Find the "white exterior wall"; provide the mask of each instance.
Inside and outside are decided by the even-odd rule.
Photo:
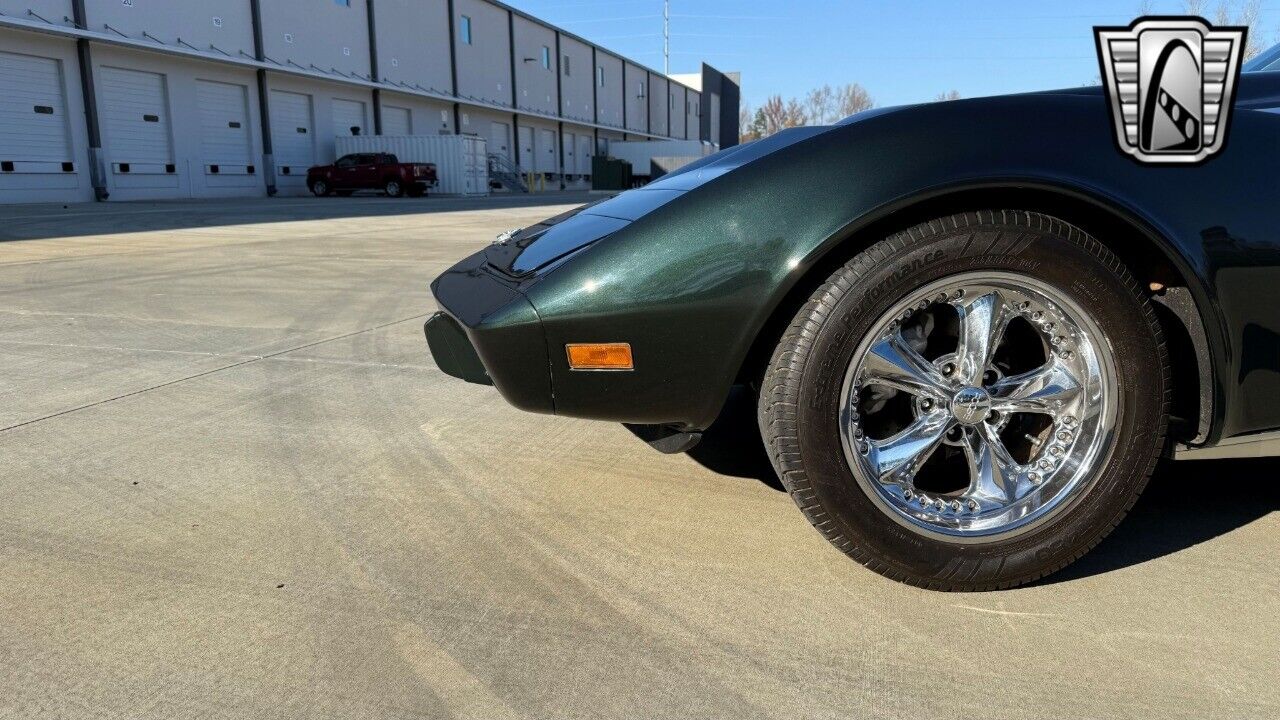
[[[667,135],[669,126],[668,118],[670,98],[669,93],[669,81],[665,78],[651,73],[648,78],[649,86],[649,132],[660,135]]]
[[[261,166],[262,144],[255,76],[252,71],[214,63],[170,57],[158,64],[157,55],[115,47],[97,46],[93,53],[95,85],[99,100],[106,172],[106,186],[112,200],[163,199],[205,197],[257,196],[265,193],[265,172]],[[167,112],[150,132],[167,134],[168,148],[160,146],[145,154],[143,161],[158,161],[161,154],[166,154],[175,171],[121,172],[120,163],[137,163],[140,151],[125,138],[113,137],[113,127],[106,111],[107,100],[104,82],[112,76],[111,69],[134,73],[152,73],[163,79],[163,109]],[[203,137],[198,84],[201,80],[234,85],[243,89],[254,173],[240,172],[211,174],[207,155],[212,151]],[[119,103],[116,112],[142,114],[143,108],[130,109],[126,103]],[[148,133],[147,142],[157,139]]]
[[[687,130],[686,139],[701,139],[700,124],[700,94],[693,91],[687,91],[686,108],[686,124]]]
[[[593,85],[595,81],[591,48],[585,44],[567,36],[561,35],[561,94],[562,98],[561,115],[567,120],[577,120],[594,122],[594,114]],[[567,68],[565,62],[568,58]]]
[[[447,0],[377,0],[375,4],[375,19],[379,75],[392,84],[404,83],[413,88],[447,94],[452,93]]]
[[[604,85],[597,87],[597,102],[599,109],[598,123],[604,125],[622,128],[623,124],[623,63],[619,58],[597,50],[596,65],[603,70]]]
[[[674,81],[669,81],[668,88],[670,115],[669,135],[676,138],[685,139],[685,87]]]
[[[234,57],[243,52],[251,56],[254,51],[251,9],[248,2],[241,0],[201,0],[197,2],[182,2],[175,0],[130,0],[129,4],[116,0],[86,0],[86,12],[89,28],[102,31],[108,24],[115,31],[132,38],[144,38],[143,32],[166,44],[178,45],[178,40],[205,51],[211,44]],[[283,6],[292,4],[292,0],[268,0],[263,6]]]
[[[37,19],[28,15],[28,10],[33,11],[48,21],[55,24],[64,24],[62,17],[71,17],[73,13],[71,0],[0,0],[0,12],[7,16],[33,20]]]
[[[264,0],[261,4],[264,50],[267,56],[278,62],[329,73],[334,70],[363,77],[369,77],[370,65],[366,0],[351,0],[348,7],[329,0]]]
[[[66,158],[74,163],[74,173],[28,173],[22,172],[0,173],[0,203],[32,202],[69,202],[88,201],[93,199],[84,108],[74,42],[41,34],[0,30],[0,47],[3,51],[38,58],[47,58],[57,63],[65,113],[63,117],[69,139],[70,157]]]
[[[556,33],[551,29],[516,15],[513,19],[517,99],[517,107],[522,110],[544,114],[555,115],[557,110],[557,74]],[[544,47],[548,49],[550,69],[542,65],[542,52]]]
[[[625,63],[624,82],[624,88],[626,115],[624,128],[647,133],[648,128],[647,117],[649,97],[649,72],[631,63]]]
[[[454,10],[455,51],[457,58],[458,93],[464,101],[469,98],[510,107],[512,100],[511,83],[509,15],[507,11],[482,0],[456,0]],[[471,19],[472,43],[468,44],[462,41],[462,19],[465,15]]]

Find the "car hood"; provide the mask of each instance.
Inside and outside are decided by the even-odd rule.
[[[922,127],[971,124],[990,106],[992,112],[1007,112],[1009,107],[1033,117],[1042,98],[1047,112],[1052,113],[1063,96],[1104,99],[1104,89],[1099,86],[1080,87],[883,108],[858,113],[834,125],[791,128],[757,141],[731,147],[700,159],[647,185],[557,216],[517,233],[484,251],[490,266],[511,277],[521,278],[550,267],[579,250],[620,231],[647,214],[722,177],[828,133],[840,134],[851,143],[861,143],[874,136],[853,126],[890,122],[895,125],[920,116]],[[1243,73],[1237,86],[1236,109],[1273,108],[1280,93],[1280,72]],[[1108,115],[1100,112],[1096,117],[1101,126],[1109,123]]]
[[[762,140],[731,147],[700,159],[643,187],[625,191],[613,197],[583,206],[512,233],[486,249],[485,256],[490,266],[508,276],[518,278],[530,275],[583,248],[615,233],[638,219],[694,189],[728,173],[799,142],[831,130],[833,125],[787,129]]]

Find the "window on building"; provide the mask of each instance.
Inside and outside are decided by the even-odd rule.
[[[604,87],[605,83],[605,75],[603,67],[597,66],[596,70],[597,78],[597,83],[599,87]]]
[[[570,56],[564,55],[562,58],[562,64],[563,72],[565,76],[571,76],[570,67]]]
[[[642,81],[638,81],[637,85],[638,87],[638,92],[637,97],[641,98],[645,98],[645,83]]]
[[[543,68],[549,70],[551,67],[551,53],[549,47],[543,46],[541,49],[541,60]]]
[[[472,45],[472,34],[471,17],[462,14],[460,25],[460,38],[463,43],[468,45]]]

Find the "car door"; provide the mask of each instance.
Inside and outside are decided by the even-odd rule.
[[[333,184],[335,188],[347,188],[356,187],[357,178],[357,167],[358,155],[347,155],[338,159],[334,165],[335,168],[333,180]]]
[[[377,187],[381,185],[378,168],[378,162],[379,156],[375,154],[359,154],[357,161],[356,183],[355,187],[366,188]]]

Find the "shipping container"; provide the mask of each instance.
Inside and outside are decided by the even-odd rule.
[[[339,136],[334,139],[337,157],[352,153],[391,153],[402,163],[432,163],[436,165],[439,184],[431,194],[468,196],[489,194],[485,139],[477,136],[456,135],[361,136]]]

